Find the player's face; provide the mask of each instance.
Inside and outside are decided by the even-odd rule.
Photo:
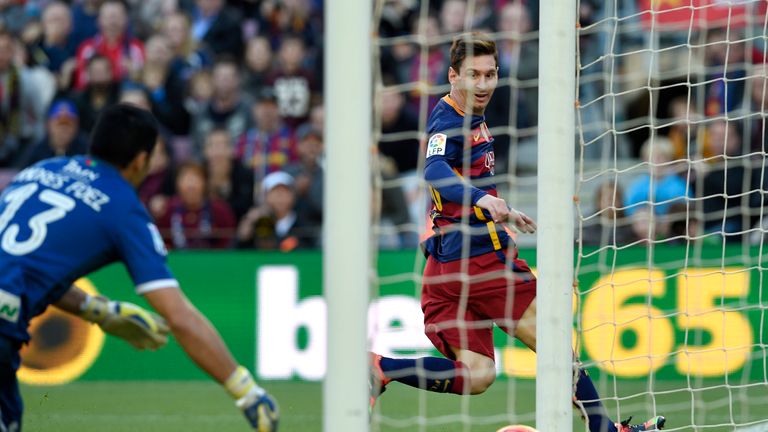
[[[498,82],[498,68],[495,60],[492,55],[483,55],[467,57],[463,62],[458,72],[451,68],[449,69],[449,78],[452,88],[451,95],[462,108],[467,107],[472,107],[474,114],[483,114],[486,107],[490,101]]]

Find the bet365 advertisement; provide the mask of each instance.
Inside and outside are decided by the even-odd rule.
[[[574,299],[574,338],[581,360],[595,373],[607,373],[622,378],[687,379],[691,377],[729,377],[746,380],[764,380],[768,333],[768,293],[764,286],[761,257],[756,249],[658,247],[651,249],[583,251],[577,265],[579,278]],[[322,256],[320,252],[270,253],[248,252],[179,252],[170,255],[170,264],[186,294],[217,328],[239,362],[252,368],[259,379],[282,379],[321,380],[326,370],[326,303],[322,295]],[[51,309],[32,324],[33,343],[23,349],[22,382],[54,385],[74,380],[204,379],[203,375],[173,341],[157,352],[138,352],[120,340],[104,336],[98,328]],[[422,258],[413,251],[383,252],[378,257],[378,285],[372,288],[368,327],[372,349],[385,355],[414,356],[437,354],[424,334],[419,298]],[[495,341],[498,373],[503,377],[531,378],[535,373],[535,354],[496,328]],[[142,299],[136,296],[124,267],[115,264],[78,282],[84,289],[144,305]],[[521,250],[519,255],[535,266],[535,250]],[[349,286],[347,290],[370,289],[364,286]]]

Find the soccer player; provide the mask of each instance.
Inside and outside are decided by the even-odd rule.
[[[159,233],[135,191],[148,172],[149,160],[158,132],[157,122],[149,112],[132,106],[119,104],[105,109],[92,132],[89,155],[45,160],[20,172],[0,197],[0,431],[21,431],[22,405],[16,375],[20,363],[19,348],[31,338],[27,331],[29,321],[51,304],[78,315],[127,340],[138,348],[156,349],[164,344],[168,328],[181,346],[197,365],[225,387],[254,429],[261,432],[277,431],[278,411],[275,401],[256,383],[250,371],[236,363],[216,330],[186,298],[166,264],[166,251]],[[114,261],[123,261],[137,290],[164,319],[157,317],[136,306],[86,294],[70,285],[78,278]]]
[[[426,147],[425,177],[432,197],[431,217],[435,234],[423,243],[427,260],[424,272],[421,303],[425,322],[425,332],[434,345],[446,358],[397,359],[371,354],[371,406],[392,380],[428,391],[459,394],[481,394],[492,384],[496,376],[492,330],[494,323],[535,351],[536,347],[536,280],[526,262],[518,257],[517,247],[501,224],[509,222],[523,233],[534,233],[537,227],[532,219],[508,206],[497,194],[494,182],[494,154],[493,139],[484,120],[484,111],[492,96],[498,81],[498,57],[495,43],[481,34],[459,36],[451,46],[448,74],[451,90],[435,107],[428,120],[429,141]],[[630,425],[628,420],[617,424],[610,420],[593,384],[585,370],[578,368],[574,372],[575,403],[587,421],[591,432],[633,432],[662,429],[665,419],[659,415],[642,424]],[[469,278],[463,282],[460,277],[463,273]],[[466,222],[469,229],[461,229]]]

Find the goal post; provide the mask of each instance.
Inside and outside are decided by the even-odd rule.
[[[539,98],[538,169],[538,219],[537,258],[538,274],[537,297],[537,328],[536,419],[537,429],[542,432],[572,431],[572,327],[574,223],[575,123],[576,4],[576,0],[543,0],[540,4]]]
[[[367,345],[367,317],[369,292],[371,203],[370,160],[372,138],[371,125],[371,84],[372,77],[371,36],[371,1],[330,0],[326,2],[325,19],[325,65],[326,149],[323,252],[324,292],[327,302],[327,371],[323,389],[323,430],[327,432],[368,430]]]

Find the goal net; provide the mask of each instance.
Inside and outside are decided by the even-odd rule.
[[[582,0],[579,5],[580,21],[578,44],[578,202],[577,327],[579,350],[609,408],[618,419],[641,413],[666,415],[669,430],[768,430],[768,376],[766,370],[766,296],[763,280],[765,181],[766,3],[762,1],[672,0],[601,2]]]
[[[763,243],[768,223],[763,217],[765,148],[766,14],[763,0],[642,0],[610,1],[582,0],[578,2],[576,96],[577,135],[571,145],[576,146],[574,343],[582,365],[588,370],[612,419],[618,421],[634,415],[634,424],[658,414],[668,417],[667,430],[768,430],[768,366],[766,358],[766,304],[762,274]],[[417,244],[432,232],[428,212],[432,196],[423,179],[429,112],[450,89],[447,79],[448,49],[454,37],[469,30],[489,33],[499,47],[499,84],[485,113],[488,130],[494,141],[495,180],[500,198],[537,220],[536,184],[548,179],[537,176],[538,72],[539,41],[538,0],[377,0],[374,5],[374,136],[377,146],[374,162],[374,235],[377,253],[369,323],[370,347],[380,354],[393,357],[440,356],[425,335],[420,301],[424,257]],[[430,393],[395,384],[377,402],[370,427],[376,431],[491,431],[508,424],[535,425],[535,354],[496,327],[494,334],[497,380],[484,394],[470,397]],[[536,235],[513,234],[521,257],[536,267]],[[573,430],[587,429],[574,413]],[[466,287],[470,279],[467,273],[455,275]],[[465,123],[462,133],[468,137],[472,128]],[[461,229],[471,231],[464,218]],[[471,254],[466,244],[461,257]]]

